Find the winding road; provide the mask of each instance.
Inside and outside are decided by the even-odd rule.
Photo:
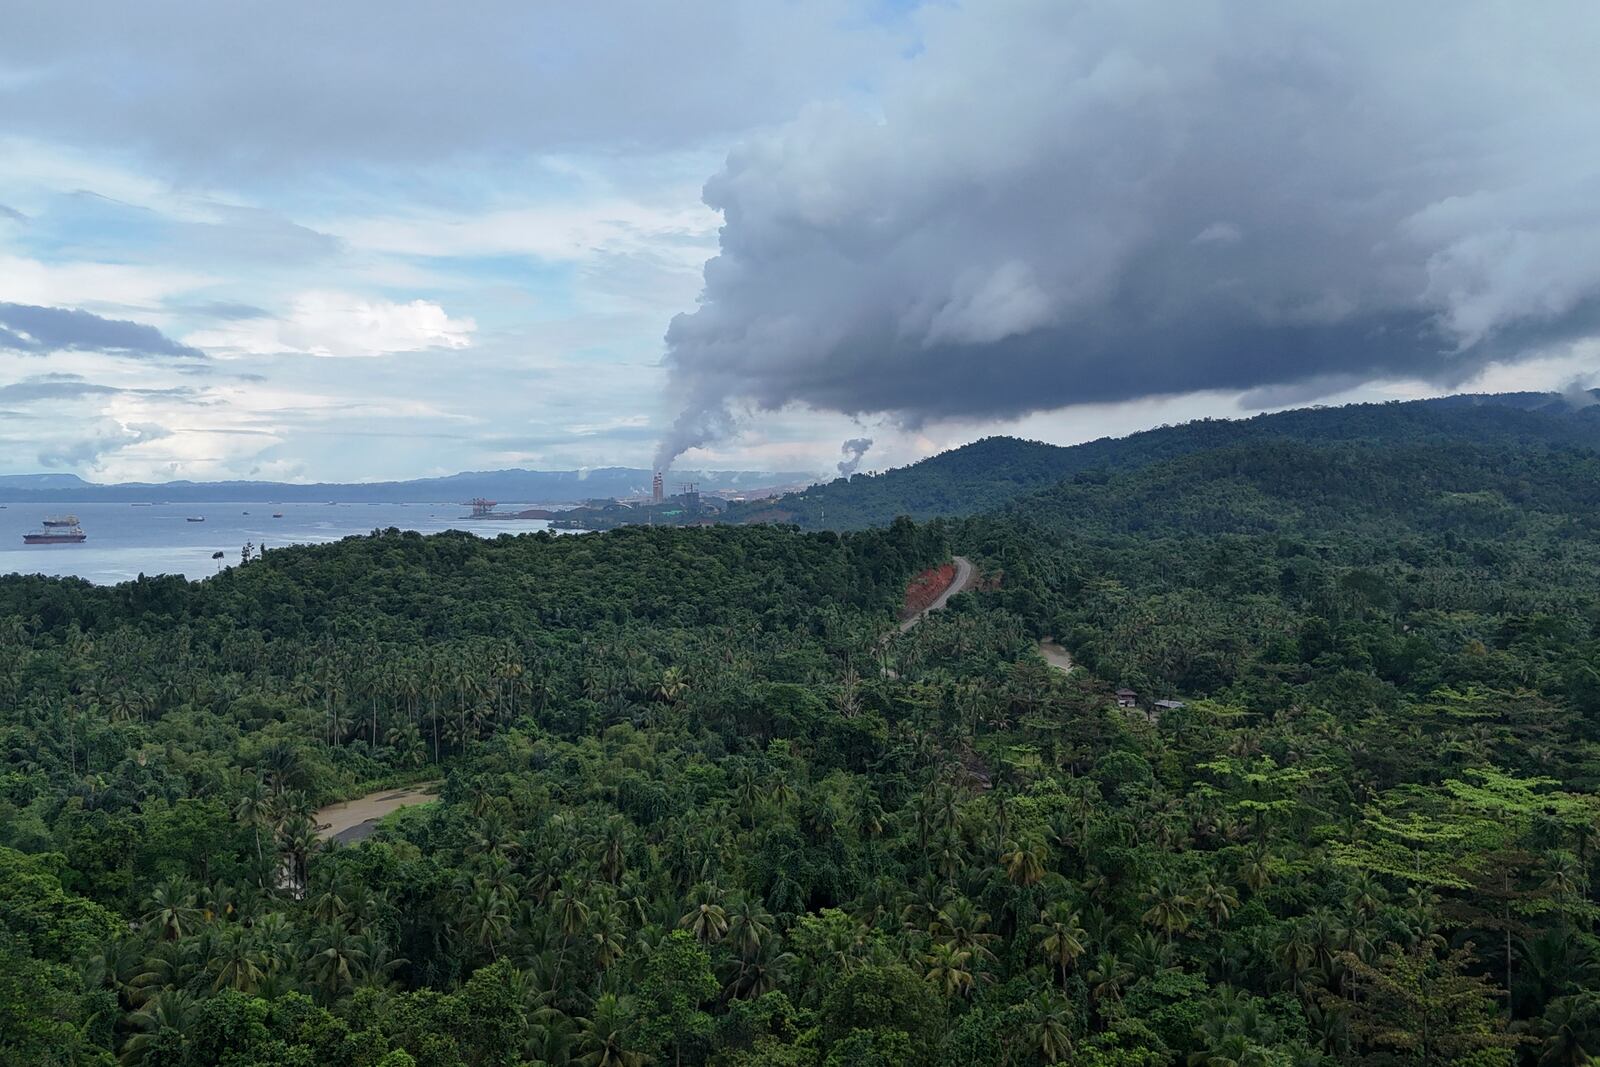
[[[975,570],[970,560],[960,556],[953,556],[952,561],[956,567],[956,572],[951,583],[927,608],[900,623],[899,632],[904,633],[910,630],[930,612],[943,608],[951,597],[969,587],[973,581]],[[1038,647],[1040,654],[1050,666],[1066,674],[1076,668],[1071,653],[1064,647],[1052,639],[1044,639],[1039,642]],[[887,670],[888,677],[898,677],[893,670]]]
[[[904,633],[910,630],[930,612],[943,608],[952,596],[966,589],[971,583],[975,572],[973,565],[968,558],[953,555],[952,560],[956,568],[956,572],[949,586],[925,609],[900,623],[899,630]]]

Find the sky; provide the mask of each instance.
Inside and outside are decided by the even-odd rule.
[[[95,481],[245,478],[363,481],[518,466],[545,469],[663,464],[826,473],[899,465],[993,432],[1070,443],[1166,423],[1309,404],[1596,384],[1600,357],[1600,67],[1589,58],[1600,14],[1589,2],[1244,3],[1065,0],[700,0],[696,3],[489,0],[466,7],[407,1],[87,3],[18,5],[0,38],[0,473],[71,472]]]

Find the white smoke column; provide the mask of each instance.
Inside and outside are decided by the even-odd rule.
[[[1600,403],[1590,382],[1581,376],[1576,376],[1567,383],[1563,389],[1562,394],[1563,398],[1572,409],[1579,410],[1593,406]]]
[[[837,470],[841,477],[848,478],[856,472],[864,455],[873,444],[873,440],[869,438],[855,438],[844,441],[840,449],[846,458],[837,464]]]

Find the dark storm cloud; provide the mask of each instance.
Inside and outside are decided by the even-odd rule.
[[[108,319],[80,310],[0,302],[0,349],[37,353],[64,350],[98,351],[137,356],[168,356],[200,359],[207,358],[199,350],[170,339],[154,327],[129,321]]]
[[[733,152],[704,192],[727,219],[698,309],[671,322],[666,361],[680,413],[657,464],[727,431],[738,408],[797,404],[849,414],[888,413],[907,426],[948,417],[1009,417],[1081,403],[1215,389],[1306,395],[1336,384],[1404,376],[1452,384],[1497,361],[1596,333],[1600,325],[1600,115],[1600,70],[1583,45],[1600,26],[1591,4],[1556,2],[1535,18],[1506,4],[1113,3],[998,0],[965,11],[940,6],[925,13],[925,48],[885,89],[881,116],[820,107]]]

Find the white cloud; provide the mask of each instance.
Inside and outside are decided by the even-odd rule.
[[[13,254],[0,254],[0,293],[7,302],[54,307],[73,307],[96,312],[117,312],[112,317],[125,318],[157,325],[161,316],[153,312],[163,300],[200,287],[214,280],[206,275],[179,268],[113,262],[71,261],[52,263]]]
[[[1193,239],[1193,244],[1206,244],[1211,243],[1229,245],[1239,243],[1243,237],[1242,232],[1238,226],[1232,223],[1224,221],[1218,221],[1205,226]]]
[[[664,242],[684,241],[684,265],[697,270],[714,248],[719,216],[690,197],[677,204],[657,207],[623,199],[606,199],[556,205],[522,207],[452,215],[396,215],[356,218],[326,223],[326,228],[356,246],[372,251],[413,256],[467,256],[526,255],[554,261],[578,261],[609,253],[660,252]]]
[[[221,356],[291,353],[325,357],[368,357],[430,349],[465,349],[478,326],[471,317],[453,318],[439,304],[421,299],[400,303],[336,292],[314,291],[301,294],[282,317],[244,320],[187,335],[186,342]]]

